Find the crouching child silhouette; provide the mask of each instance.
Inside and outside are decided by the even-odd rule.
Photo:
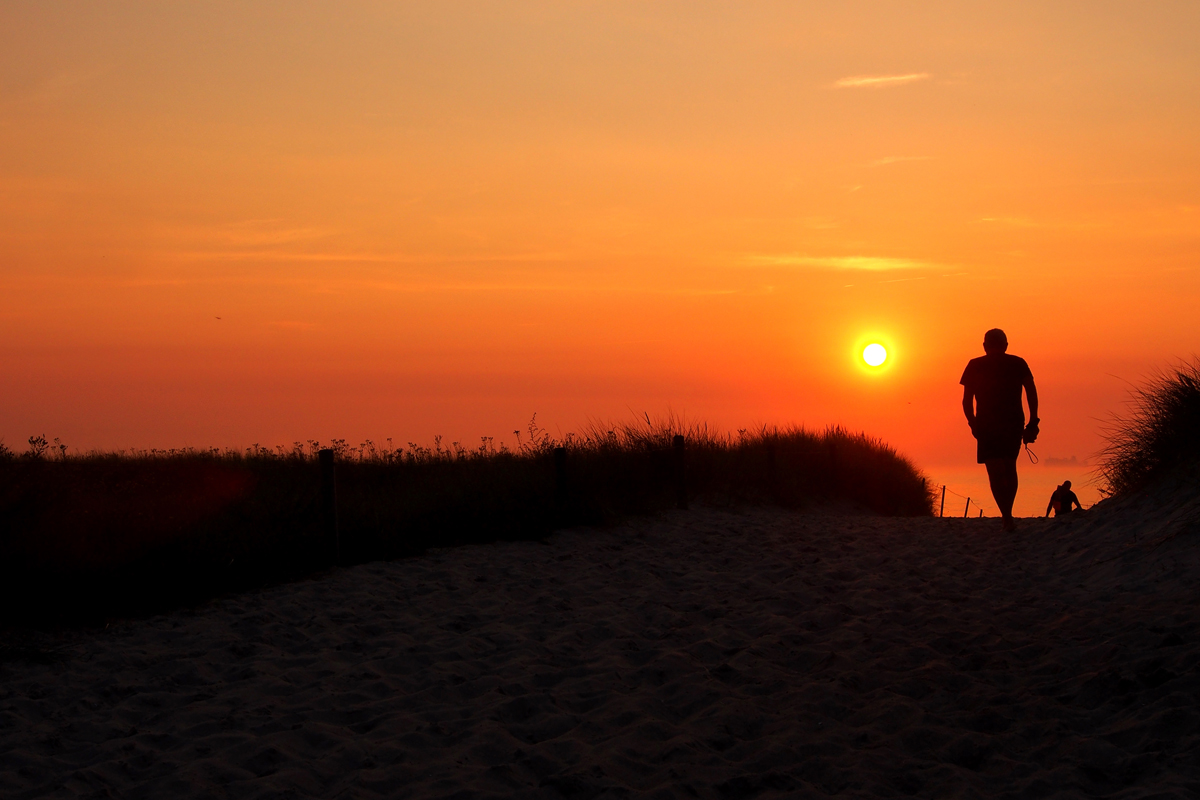
[[[1071,481],[1067,480],[1052,493],[1046,513],[1047,518],[1053,509],[1056,517],[1062,516],[1071,512],[1077,507],[1080,511],[1084,508],[1071,488]]]
[[[962,407],[968,423],[977,442],[977,462],[986,466],[992,494],[1001,512],[1004,530],[1014,530],[1012,511],[1018,487],[1016,463],[1023,442],[1032,444],[1038,436],[1038,398],[1031,370],[1024,359],[1007,353],[1008,342],[1005,333],[999,329],[991,329],[985,334],[983,344],[985,355],[971,360],[966,367],[960,381],[964,388]],[[1022,399],[1023,388],[1029,407],[1029,421],[1026,425]]]

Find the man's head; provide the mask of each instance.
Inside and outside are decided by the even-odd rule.
[[[986,331],[984,338],[983,345],[987,354],[997,354],[1006,352],[1008,345],[1008,341],[1006,335],[1003,330],[997,328]]]
[[[1072,485],[1070,480],[1066,480],[1062,485],[1062,489],[1063,488],[1067,490],[1070,490],[1071,486]]]

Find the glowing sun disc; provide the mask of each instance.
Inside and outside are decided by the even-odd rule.
[[[862,356],[865,362],[869,365],[875,367],[879,366],[884,363],[887,357],[887,351],[881,344],[875,343],[871,343],[865,347]]]

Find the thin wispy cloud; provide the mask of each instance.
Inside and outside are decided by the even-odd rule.
[[[833,84],[834,88],[885,88],[907,84],[928,79],[932,77],[930,73],[910,73],[901,75],[865,76],[851,76],[840,79]]]
[[[837,220],[831,217],[818,217],[807,217],[802,219],[801,223],[806,228],[814,230],[829,230],[839,227]]]
[[[872,167],[883,166],[896,163],[916,161],[923,161],[932,160],[933,156],[887,156],[868,163],[867,166]]]
[[[219,261],[307,262],[411,264],[419,265],[554,262],[567,260],[568,256],[561,253],[527,253],[484,255],[422,255],[363,252],[308,252],[273,249],[214,249],[208,250],[181,250],[159,252],[161,258],[188,261],[204,260]]]
[[[1093,230],[1104,226],[1100,223],[1035,220],[1027,217],[983,217],[976,220],[980,223],[985,223],[991,225],[1000,225],[1024,228],[1030,228],[1056,230],[1078,231]]]
[[[745,262],[750,265],[788,267],[802,267],[823,269],[869,271],[873,272],[927,268],[935,266],[928,262],[912,259],[870,256],[815,257],[796,254],[754,254],[746,257]]]
[[[981,217],[978,221],[982,223],[990,223],[1010,225],[1020,227],[1044,227],[1043,224],[1026,217]]]
[[[0,99],[0,108],[14,108],[20,105],[52,105],[61,103],[86,92],[106,75],[107,70],[98,69],[88,70],[69,70],[50,75],[24,90],[6,91]]]

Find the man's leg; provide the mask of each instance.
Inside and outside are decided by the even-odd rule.
[[[1012,517],[1012,510],[1018,487],[1018,479],[1016,467],[1016,459],[994,459],[985,462],[993,495],[1004,521],[1004,528],[1009,529],[1013,526]]]

